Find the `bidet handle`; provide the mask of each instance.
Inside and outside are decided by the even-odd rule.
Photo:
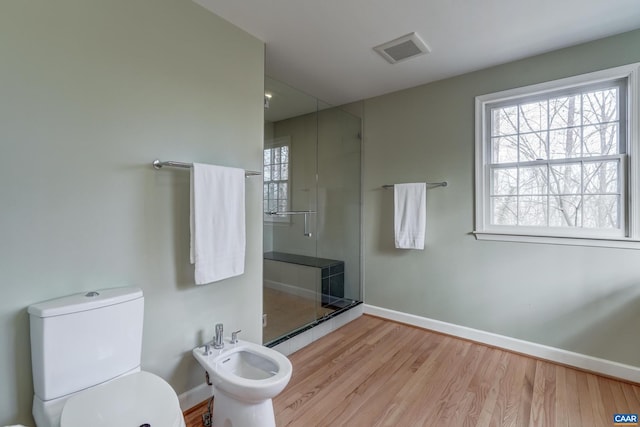
[[[237,334],[241,332],[241,330],[236,331],[232,332],[231,340],[230,343],[232,344],[236,344],[238,342],[237,335]]]

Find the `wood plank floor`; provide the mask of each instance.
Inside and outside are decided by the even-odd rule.
[[[266,287],[263,288],[263,313],[267,314],[267,325],[263,330],[263,342],[267,343],[310,323],[334,311],[332,308],[322,307],[319,300],[317,301],[305,298]]]
[[[209,400],[205,400],[199,404],[187,410],[183,413],[185,421],[186,427],[202,427],[203,425],[202,415],[208,412],[208,408]]]
[[[423,426],[447,427],[466,426],[533,426],[592,427],[613,426],[613,413],[640,413],[640,387],[555,364],[369,316],[363,316],[290,356],[294,369],[292,378],[287,388],[273,400],[277,426],[340,426],[359,427],[382,426],[406,427]],[[199,417],[186,427],[198,427],[202,425]]]

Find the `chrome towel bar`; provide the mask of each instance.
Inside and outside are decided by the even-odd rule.
[[[274,211],[264,212],[268,215],[299,215],[316,214],[316,211],[306,210],[308,211]]]
[[[158,170],[165,166],[170,167],[183,168],[188,169],[192,167],[192,163],[188,163],[173,161],[162,161],[155,159],[152,164],[154,168]],[[253,171],[245,170],[245,176],[258,176],[263,174],[257,171]]]
[[[428,186],[435,187],[446,187],[448,186],[448,182],[447,181],[443,181],[441,182],[428,182],[424,183]],[[393,188],[394,186],[394,184],[386,184],[381,186],[383,187],[381,188]]]
[[[310,230],[309,215],[318,213],[315,211],[309,210],[303,211],[275,211],[265,212],[266,215],[274,216],[277,215],[304,215],[304,236],[309,237],[313,236]]]

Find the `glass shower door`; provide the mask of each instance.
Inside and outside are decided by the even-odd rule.
[[[341,310],[346,309],[360,301],[361,165],[361,118],[356,112],[330,106],[268,77],[265,81],[266,92],[271,96],[265,99],[265,127],[264,164],[264,302],[265,326],[263,332],[263,343],[273,344]]]
[[[263,333],[263,343],[270,343],[295,332],[314,322],[318,317],[319,293],[321,278],[317,263],[317,235],[316,231],[317,215],[317,118],[318,103],[316,99],[279,82],[265,78],[265,92],[272,96],[265,98],[264,192],[264,269],[263,306],[265,318]]]
[[[331,261],[330,270],[323,276],[321,288],[321,305],[324,315],[328,309],[339,310],[361,300],[360,283],[361,210],[361,119],[358,115],[341,108],[334,107],[319,110],[318,115],[318,192],[317,253],[319,258]]]

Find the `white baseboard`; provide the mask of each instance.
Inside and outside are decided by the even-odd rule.
[[[317,299],[317,295],[315,291],[284,283],[265,279],[264,282],[264,286],[268,288],[276,290],[308,299],[315,300]]]
[[[364,313],[438,332],[523,354],[592,372],[633,382],[640,383],[640,368],[616,362],[522,340],[458,325],[392,310],[375,306],[364,304]]]
[[[205,400],[210,398],[213,394],[213,387],[209,386],[205,383],[204,383],[191,389],[179,395],[178,398],[181,409],[183,412],[197,405]]]

